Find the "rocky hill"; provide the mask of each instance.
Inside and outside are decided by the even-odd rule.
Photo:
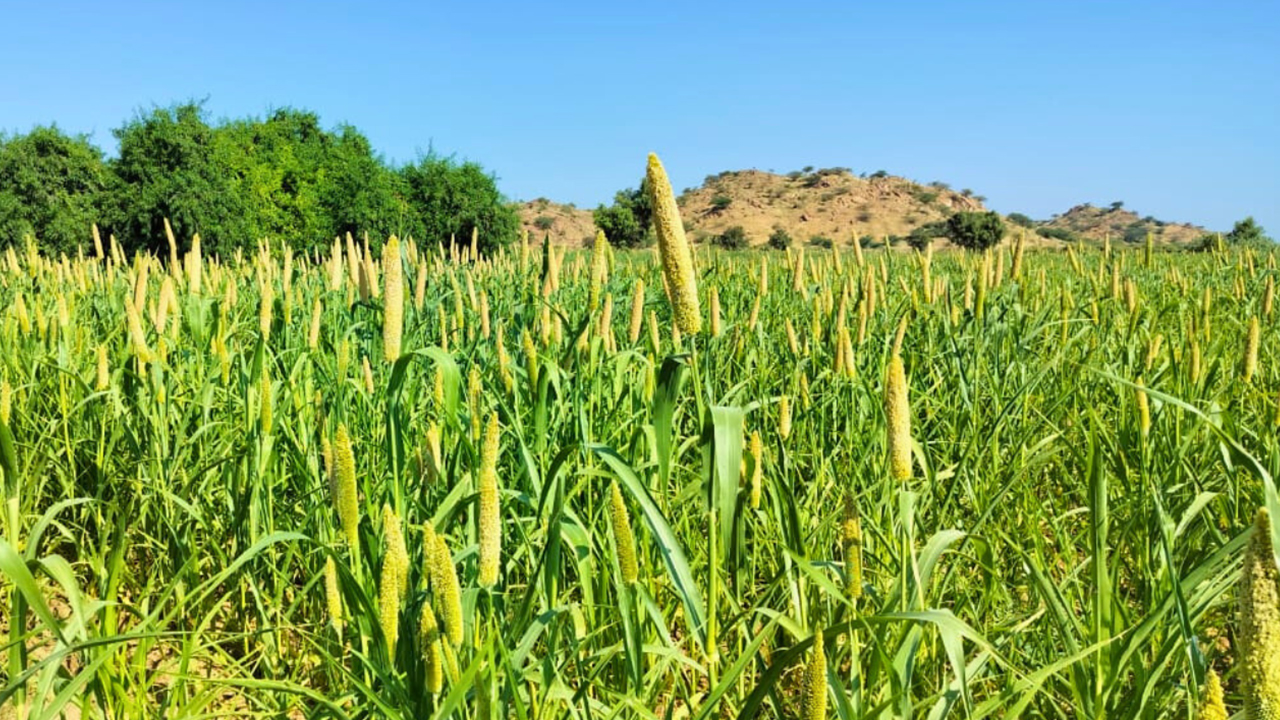
[[[1118,206],[1098,207],[1086,203],[1072,208],[1066,212],[1047,221],[1034,224],[1041,234],[1059,235],[1059,239],[1067,240],[1073,238],[1100,241],[1109,236],[1113,243],[1127,242],[1142,243],[1150,232],[1155,243],[1182,245],[1192,243],[1209,231],[1202,227],[1189,224],[1168,222],[1148,216],[1144,217]],[[1053,233],[1056,229],[1070,234]]]
[[[982,197],[968,190],[956,191],[943,183],[922,184],[882,172],[857,177],[845,168],[807,169],[783,175],[755,170],[728,171],[707,177],[700,187],[686,189],[678,198],[686,228],[694,242],[703,242],[736,226],[742,227],[750,245],[764,245],[776,228],[783,228],[797,245],[826,239],[846,247],[856,237],[889,238],[899,245],[913,230],[946,219],[957,211],[985,211]],[[1189,245],[1208,231],[1198,226],[1162,221],[1115,206],[1103,208],[1084,203],[1042,222],[1013,212],[1005,219],[1009,236],[1025,231],[1028,242],[1035,246],[1057,246],[1075,240],[1101,241],[1108,235],[1114,243],[1143,241],[1149,231],[1158,244]],[[523,226],[536,241],[547,235],[556,244],[578,246],[589,244],[595,232],[591,211],[541,198],[515,204]]]
[[[922,225],[942,220],[959,210],[985,210],[980,197],[952,190],[944,184],[922,185],[909,180],[881,173],[861,178],[840,167],[781,175],[755,170],[731,171],[708,177],[701,187],[686,191],[679,198],[683,218],[696,239],[717,235],[734,226],[742,226],[751,244],[764,244],[776,226],[785,229],[796,242],[804,243],[816,238],[827,238],[841,245],[851,244],[853,237],[903,237]]]
[[[515,206],[521,222],[522,229],[528,232],[530,240],[540,242],[544,236],[549,236],[554,244],[580,246],[594,238],[595,229],[591,211],[580,209],[573,205],[556,203],[543,197],[530,201],[517,202]]]

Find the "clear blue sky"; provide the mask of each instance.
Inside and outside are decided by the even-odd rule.
[[[257,115],[284,105],[314,110],[327,126],[350,121],[391,161],[409,161],[428,146],[485,164],[512,198],[545,197],[591,207],[640,179],[647,151],[659,151],[678,190],[724,169],[755,168],[784,172],[810,164],[877,170],[974,189],[996,209],[1046,217],[1080,202],[1122,202],[1140,213],[1222,229],[1251,213],[1280,239],[1280,2],[1273,0],[1203,2],[803,2],[396,2],[392,3],[256,2],[48,2],[7,5],[5,42],[0,45],[0,128],[13,132],[51,121],[114,152],[110,130],[140,109],[201,97],[214,117]]]

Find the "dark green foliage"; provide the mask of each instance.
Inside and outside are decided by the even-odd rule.
[[[276,110],[264,119],[250,118],[210,124],[200,103],[189,103],[140,113],[113,132],[119,143],[119,156],[104,165],[101,153],[83,138],[70,138],[51,128],[38,128],[25,135],[0,141],[0,246],[20,241],[23,234],[33,234],[45,249],[68,250],[88,242],[93,221],[118,238],[125,250],[168,251],[163,222],[167,217],[182,248],[199,232],[206,252],[223,255],[265,239],[307,252],[344,233],[367,234],[376,248],[388,234],[397,233],[435,242],[455,233],[469,240],[471,227],[479,227],[481,244],[488,248],[515,238],[519,219],[498,192],[494,180],[477,165],[431,156],[400,170],[389,167],[355,128],[343,125],[332,131],[323,130],[315,114],[291,109]]]
[[[1034,221],[1027,215],[1015,212],[1009,214],[1007,217],[1008,220],[1016,225],[1023,227],[1030,228],[1034,226]]]
[[[456,163],[453,159],[430,153],[400,170],[407,202],[409,232],[428,243],[448,243],[452,236],[459,242],[470,242],[473,229],[477,232],[479,248],[486,253],[511,242],[518,235],[519,222],[516,212],[505,201],[497,189],[494,178],[473,162]]]
[[[1125,243],[1139,243],[1144,242],[1149,231],[1147,225],[1140,221],[1136,221],[1125,227],[1122,238]]]
[[[548,231],[554,224],[555,220],[548,216],[544,215],[540,215],[534,219],[534,224],[539,230]]]
[[[8,139],[0,138],[0,247],[20,242],[25,235],[33,235],[41,247],[51,252],[73,252],[76,246],[89,241],[92,223],[98,219],[97,204],[107,183],[108,175],[99,150],[92,146],[85,137],[69,137],[54,127],[38,127],[26,135]]]
[[[932,205],[938,198],[938,193],[924,190],[923,188],[915,188],[913,191],[913,195],[916,200],[926,205]]]
[[[1113,201],[1109,206],[1110,211],[1114,212],[1122,209],[1124,205],[1124,201]]]
[[[819,234],[811,236],[808,243],[811,246],[827,249],[834,247],[834,241],[830,238]]]
[[[1064,241],[1073,242],[1079,239],[1077,235],[1066,228],[1042,226],[1036,229],[1036,233],[1042,237]]]
[[[949,233],[948,224],[943,221],[937,221],[922,225],[912,230],[907,237],[907,242],[913,249],[923,249],[934,239],[940,237],[948,237]]]
[[[877,170],[869,176],[872,179],[882,179],[888,177],[888,172],[885,170]]]
[[[611,244],[620,247],[641,247],[649,244],[651,240],[652,205],[647,188],[647,180],[642,180],[638,189],[630,188],[616,192],[613,205],[607,207],[601,204],[593,213],[593,219],[597,228],[603,231]]]
[[[999,243],[1004,233],[1004,226],[998,214],[994,212],[958,212],[950,217],[947,222],[947,235],[955,244],[970,250],[983,250]]]
[[[792,238],[782,226],[775,226],[767,242],[769,247],[776,250],[786,250],[792,243]]]
[[[149,114],[141,114],[113,132],[119,142],[119,157],[111,163],[112,179],[103,214],[105,229],[117,236],[127,250],[144,249],[156,252],[168,248],[163,223],[168,217],[176,236],[185,240],[200,232],[208,252],[215,254],[238,246],[253,245],[255,229],[245,188],[232,171],[233,145],[221,138],[205,120],[201,106],[191,103],[168,109],[155,109]]]
[[[747,236],[743,227],[739,226],[732,226],[723,233],[714,237],[712,241],[717,246],[724,249],[737,250],[746,248],[749,244]]]
[[[713,212],[721,212],[729,207],[732,203],[732,199],[730,196],[722,194],[718,194],[711,199],[710,204]]]
[[[1242,245],[1265,246],[1274,242],[1265,234],[1265,230],[1250,216],[1236,222],[1231,231],[1224,236],[1224,242],[1230,245],[1244,246]]]

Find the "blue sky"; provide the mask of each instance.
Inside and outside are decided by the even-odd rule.
[[[1081,202],[1121,201],[1140,213],[1222,229],[1251,213],[1280,239],[1280,2],[1273,0],[1202,2],[792,2],[336,3],[314,2],[107,3],[50,1],[5,7],[6,39],[0,46],[0,128],[12,132],[52,122],[114,151],[110,130],[140,109],[201,97],[214,117],[257,115],[279,105],[311,109],[328,125],[352,122],[392,161],[409,161],[428,146],[485,164],[511,198],[545,197],[591,207],[639,181],[648,150],[660,153],[678,191],[724,169],[754,168],[784,172],[812,164],[892,173],[974,189],[996,209],[1046,217]]]

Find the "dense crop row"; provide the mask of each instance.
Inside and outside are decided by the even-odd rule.
[[[300,713],[337,717],[1044,717],[1189,718],[1221,674],[1228,708],[1265,701],[1275,634],[1275,567],[1264,508],[1280,459],[1274,256],[1243,253],[1168,254],[1092,248],[1045,254],[1008,247],[984,255],[802,252],[764,255],[697,251],[663,266],[654,254],[568,253],[523,244],[481,259],[468,247],[422,248],[412,242],[360,243],[346,237],[323,256],[299,257],[269,245],[251,257],[203,259],[198,246],[129,259],[108,241],[73,259],[10,248],[0,262],[3,355],[0,441],[4,478],[1,710],[47,717],[71,707],[100,718]]]

